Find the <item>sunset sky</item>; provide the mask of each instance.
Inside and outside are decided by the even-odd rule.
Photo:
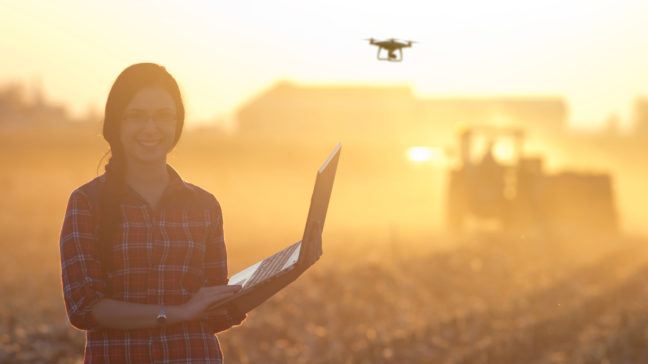
[[[188,117],[192,122],[229,118],[246,100],[280,80],[289,80],[298,84],[410,85],[418,97],[457,96],[513,96],[524,95],[563,96],[569,101],[571,126],[599,125],[612,113],[618,114],[625,125],[629,123],[632,104],[637,96],[648,96],[648,1],[635,0],[537,1],[504,0],[492,1],[254,1],[232,2],[200,1],[124,1],[98,2],[74,0],[54,1],[0,1],[0,86],[12,81],[32,85],[40,83],[49,99],[66,104],[78,115],[93,107],[101,110],[110,86],[119,72],[132,63],[150,61],[165,65],[181,84],[188,110]],[[403,63],[378,62],[375,49],[362,39],[369,37],[411,39],[420,42],[406,51]]]

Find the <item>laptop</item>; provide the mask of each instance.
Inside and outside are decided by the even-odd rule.
[[[249,307],[255,307],[298,277],[305,270],[316,262],[322,254],[322,247],[321,236],[328,207],[342,144],[339,143],[318,171],[303,235],[301,240],[231,276],[227,285],[241,285],[242,289],[234,295],[214,305],[218,306],[233,301],[242,296],[254,297],[255,302],[245,304],[246,309],[241,312],[247,312]],[[254,294],[255,289],[263,293]]]

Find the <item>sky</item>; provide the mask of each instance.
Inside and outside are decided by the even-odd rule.
[[[101,110],[112,83],[121,70],[133,63],[152,62],[164,65],[180,84],[187,108],[188,123],[213,121],[230,122],[238,108],[282,79],[304,85],[409,85],[417,97],[560,96],[569,102],[569,124],[574,127],[597,127],[614,113],[626,127],[630,124],[633,102],[638,97],[648,97],[648,25],[648,1],[615,0],[529,1],[520,0],[474,1],[280,1],[122,1],[101,2],[74,0],[48,1],[0,1],[0,85],[15,82],[41,86],[48,99],[65,104],[79,116],[92,108]],[[405,49],[402,63],[376,61],[376,49],[363,39],[395,38],[418,41],[411,49]]]

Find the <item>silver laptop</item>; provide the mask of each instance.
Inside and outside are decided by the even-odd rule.
[[[303,236],[301,240],[265,259],[237,273],[230,277],[228,285],[242,285],[241,293],[270,280],[284,272],[290,271],[299,266],[306,268],[315,263],[322,254],[321,239],[318,239],[322,232],[335,176],[342,143],[339,143],[318,171],[305,228]]]

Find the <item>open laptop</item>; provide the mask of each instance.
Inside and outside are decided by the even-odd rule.
[[[246,268],[230,277],[228,285],[241,285],[242,289],[236,294],[223,301],[216,303],[220,305],[232,301],[257,289],[268,293],[261,294],[265,300],[285,286],[318,260],[322,253],[321,236],[328,207],[342,144],[339,143],[318,171],[304,232],[301,240],[274,254]],[[277,282],[276,287],[267,288],[273,281]],[[287,278],[278,279],[296,271]],[[262,302],[257,302],[255,306]]]

